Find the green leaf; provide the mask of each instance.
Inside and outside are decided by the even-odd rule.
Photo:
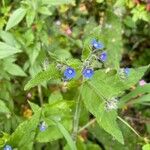
[[[32,145],[29,147],[32,147],[34,139],[36,134],[36,130],[38,126],[41,114],[41,109],[39,109],[38,112],[33,115],[29,120],[25,121],[19,125],[15,131],[10,137],[9,141],[7,143],[11,145],[13,147],[17,147],[19,149],[24,149],[30,145]]]
[[[30,9],[27,11],[26,18],[27,26],[30,27],[34,21],[36,15],[36,11],[34,9]]]
[[[129,100],[133,100],[132,99],[137,97],[139,94],[143,94],[150,93],[150,84],[147,84],[143,86],[138,86],[136,89],[125,95],[121,98],[119,103],[119,107],[123,107],[127,101],[128,102]]]
[[[109,111],[105,110],[105,106],[102,98],[98,93],[100,90],[98,92],[91,88],[88,84],[89,83],[85,83],[83,87],[82,93],[82,97],[84,101],[84,103],[86,107],[90,112],[91,113],[95,116],[97,121],[102,128],[107,132],[110,134],[117,140],[121,143],[123,144],[124,142],[122,134],[118,126],[116,121],[117,117],[117,114],[115,110]]]
[[[142,148],[142,150],[150,150],[150,144],[145,144]]]
[[[36,138],[36,142],[37,141],[41,143],[44,143],[60,139],[61,138],[63,138],[63,136],[61,132],[59,130],[54,122],[48,118],[44,118],[46,119],[43,119],[46,123],[48,125],[47,129],[43,132],[39,132]],[[72,120],[67,118],[63,118],[62,122],[63,126],[69,130],[71,130],[71,128]]]
[[[12,15],[10,17],[6,26],[6,30],[8,30],[15,26],[20,22],[21,22],[21,21],[24,17],[26,14],[26,9],[22,8],[18,8],[18,9],[14,11]]]
[[[43,132],[39,132],[36,139],[39,142],[47,142],[57,140],[63,137],[63,136],[59,130],[58,129],[55,122],[52,120],[57,120],[61,121],[61,123],[67,130],[71,131],[72,127],[72,121],[71,117],[70,106],[69,102],[62,100],[56,102],[56,101],[51,104],[47,104],[43,106],[42,112],[44,117],[41,119],[46,122],[47,126],[47,129]]]
[[[0,59],[2,59],[9,56],[13,55],[13,54],[21,52],[22,51],[18,49],[7,44],[3,42],[0,42]]]
[[[38,10],[39,13],[45,15],[52,15],[52,13],[49,9],[48,7],[42,6],[44,7],[40,7]]]
[[[55,102],[63,99],[63,97],[60,91],[57,91],[53,92],[50,96],[48,100],[49,104],[51,104]]]
[[[97,3],[101,3],[105,0],[96,0]]]
[[[32,79],[26,84],[24,89],[27,90],[44,82],[45,81],[47,81],[53,79],[58,79],[60,75],[59,72],[56,67],[55,64],[51,64],[47,70],[45,71],[43,71],[39,73]]]
[[[19,48],[19,45],[14,36],[14,35],[8,32],[4,31],[0,31],[0,35],[1,39],[9,45],[16,47],[18,46]]]
[[[51,6],[54,6],[66,4],[75,4],[75,0],[63,0],[59,1],[53,0],[42,0],[42,4],[45,5],[43,4],[47,4]]]
[[[28,101],[29,104],[34,113],[38,112],[40,108],[37,104],[31,103],[33,102]]]
[[[21,67],[15,64],[11,63],[5,63],[4,66],[4,70],[8,72],[10,74],[16,76],[27,76],[25,72],[23,71]]]
[[[0,113],[10,113],[10,111],[6,105],[1,99],[0,101]]]
[[[70,134],[69,133],[62,124],[56,121],[57,126],[58,128],[65,138],[67,142],[70,147],[71,150],[77,150],[76,146],[73,140],[72,139]]]

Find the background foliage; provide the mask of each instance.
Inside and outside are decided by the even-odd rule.
[[[2,0],[0,3],[0,102],[0,148],[3,149],[6,145],[10,145],[13,149],[24,150],[40,149],[49,150],[69,149],[74,150],[106,150],[110,149],[135,150],[149,150],[150,116],[149,108],[150,96],[150,72],[150,45],[149,41],[150,37],[150,1],[128,0],[62,0],[58,1],[54,0]],[[92,39],[100,40],[104,45],[104,51],[107,52],[107,62],[103,62],[97,61],[96,57],[100,55],[101,51],[94,53],[91,44]],[[76,77],[66,83],[63,79],[63,73],[68,65],[76,70]],[[94,74],[92,78],[87,80],[82,77],[82,70],[87,64],[90,59],[90,68],[94,68]],[[130,68],[129,73],[125,74],[123,69],[127,67]],[[117,100],[117,104],[110,103],[115,99]],[[113,109],[107,108],[110,104],[114,106]],[[41,126],[44,122],[44,131],[41,130]],[[140,82],[143,78],[144,85]]]

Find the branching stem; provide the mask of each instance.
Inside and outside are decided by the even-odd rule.
[[[77,134],[78,134],[79,122],[80,115],[81,109],[81,92],[83,87],[83,83],[82,83],[79,93],[78,98],[76,104],[75,112],[73,122],[73,128],[72,137],[74,141],[75,142],[76,142]]]

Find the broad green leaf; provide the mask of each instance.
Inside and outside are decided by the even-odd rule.
[[[60,122],[56,121],[57,126],[60,131],[63,135],[67,142],[70,147],[71,150],[77,150],[76,146],[73,140],[72,139],[70,134],[66,129]]]
[[[7,143],[11,145],[13,147],[15,147],[19,149],[25,149],[27,146],[31,144],[32,147],[32,145],[36,134],[36,130],[38,126],[41,114],[41,109],[39,109],[39,111],[32,116],[29,120],[25,121],[19,125],[15,131],[10,137],[9,141]]]
[[[118,126],[116,121],[117,117],[117,114],[115,110],[109,111],[106,110],[104,104],[102,97],[97,93],[100,91],[96,92],[94,91],[96,90],[90,87],[89,87],[88,83],[84,83],[83,89],[82,92],[82,98],[86,107],[90,112],[91,113],[95,116],[98,123],[104,130],[110,134],[117,140],[121,143],[124,143],[123,137],[121,132]]]
[[[44,143],[57,140],[61,138],[63,138],[63,136],[61,132],[59,130],[54,122],[48,118],[44,119],[44,120],[48,126],[46,130],[44,132],[40,132],[40,130],[36,138],[36,141],[42,143]],[[62,122],[63,126],[69,130],[71,130],[71,129],[72,125],[71,127],[72,122],[71,119],[65,118],[63,118]]]
[[[10,111],[6,105],[1,99],[0,101],[0,113],[10,113]]]
[[[20,22],[21,22],[24,17],[26,14],[26,9],[22,8],[18,8],[18,9],[14,11],[10,17],[6,26],[6,30],[8,30],[15,26]]]
[[[39,73],[32,79],[26,84],[24,89],[27,90],[44,82],[45,81],[47,81],[53,79],[58,79],[60,75],[59,72],[56,67],[55,64],[51,64],[47,70],[45,71],[43,71]]]
[[[3,42],[0,42],[0,59],[2,59],[6,57],[10,56],[17,53],[21,52],[22,51],[18,49],[7,44]]]
[[[122,45],[122,31],[121,22],[120,18],[119,18],[114,14],[111,12],[107,12],[106,16],[106,20],[105,24],[102,28],[102,31],[99,37],[101,39],[102,37],[102,42],[104,42],[105,47],[108,54],[108,56],[107,63],[113,67],[117,68],[118,70],[120,63],[120,62],[122,55],[123,48]]]
[[[12,63],[5,63],[4,66],[4,70],[8,72],[10,74],[16,76],[26,76],[26,74],[20,66]]]
[[[44,132],[39,132],[36,139],[39,142],[47,142],[57,140],[63,137],[62,133],[59,131],[54,121],[52,120],[59,120],[67,130],[71,131],[72,127],[72,121],[70,109],[70,105],[69,102],[62,100],[58,101],[56,101],[51,104],[47,104],[43,106],[43,108],[42,112],[44,117],[43,116],[43,121],[45,121],[48,127],[47,128]]]

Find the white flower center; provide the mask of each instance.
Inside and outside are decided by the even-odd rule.
[[[69,70],[69,74],[72,74],[73,71],[71,70]]]
[[[97,47],[99,45],[96,43],[94,43],[94,47]]]
[[[87,70],[88,75],[90,72],[90,70]]]

